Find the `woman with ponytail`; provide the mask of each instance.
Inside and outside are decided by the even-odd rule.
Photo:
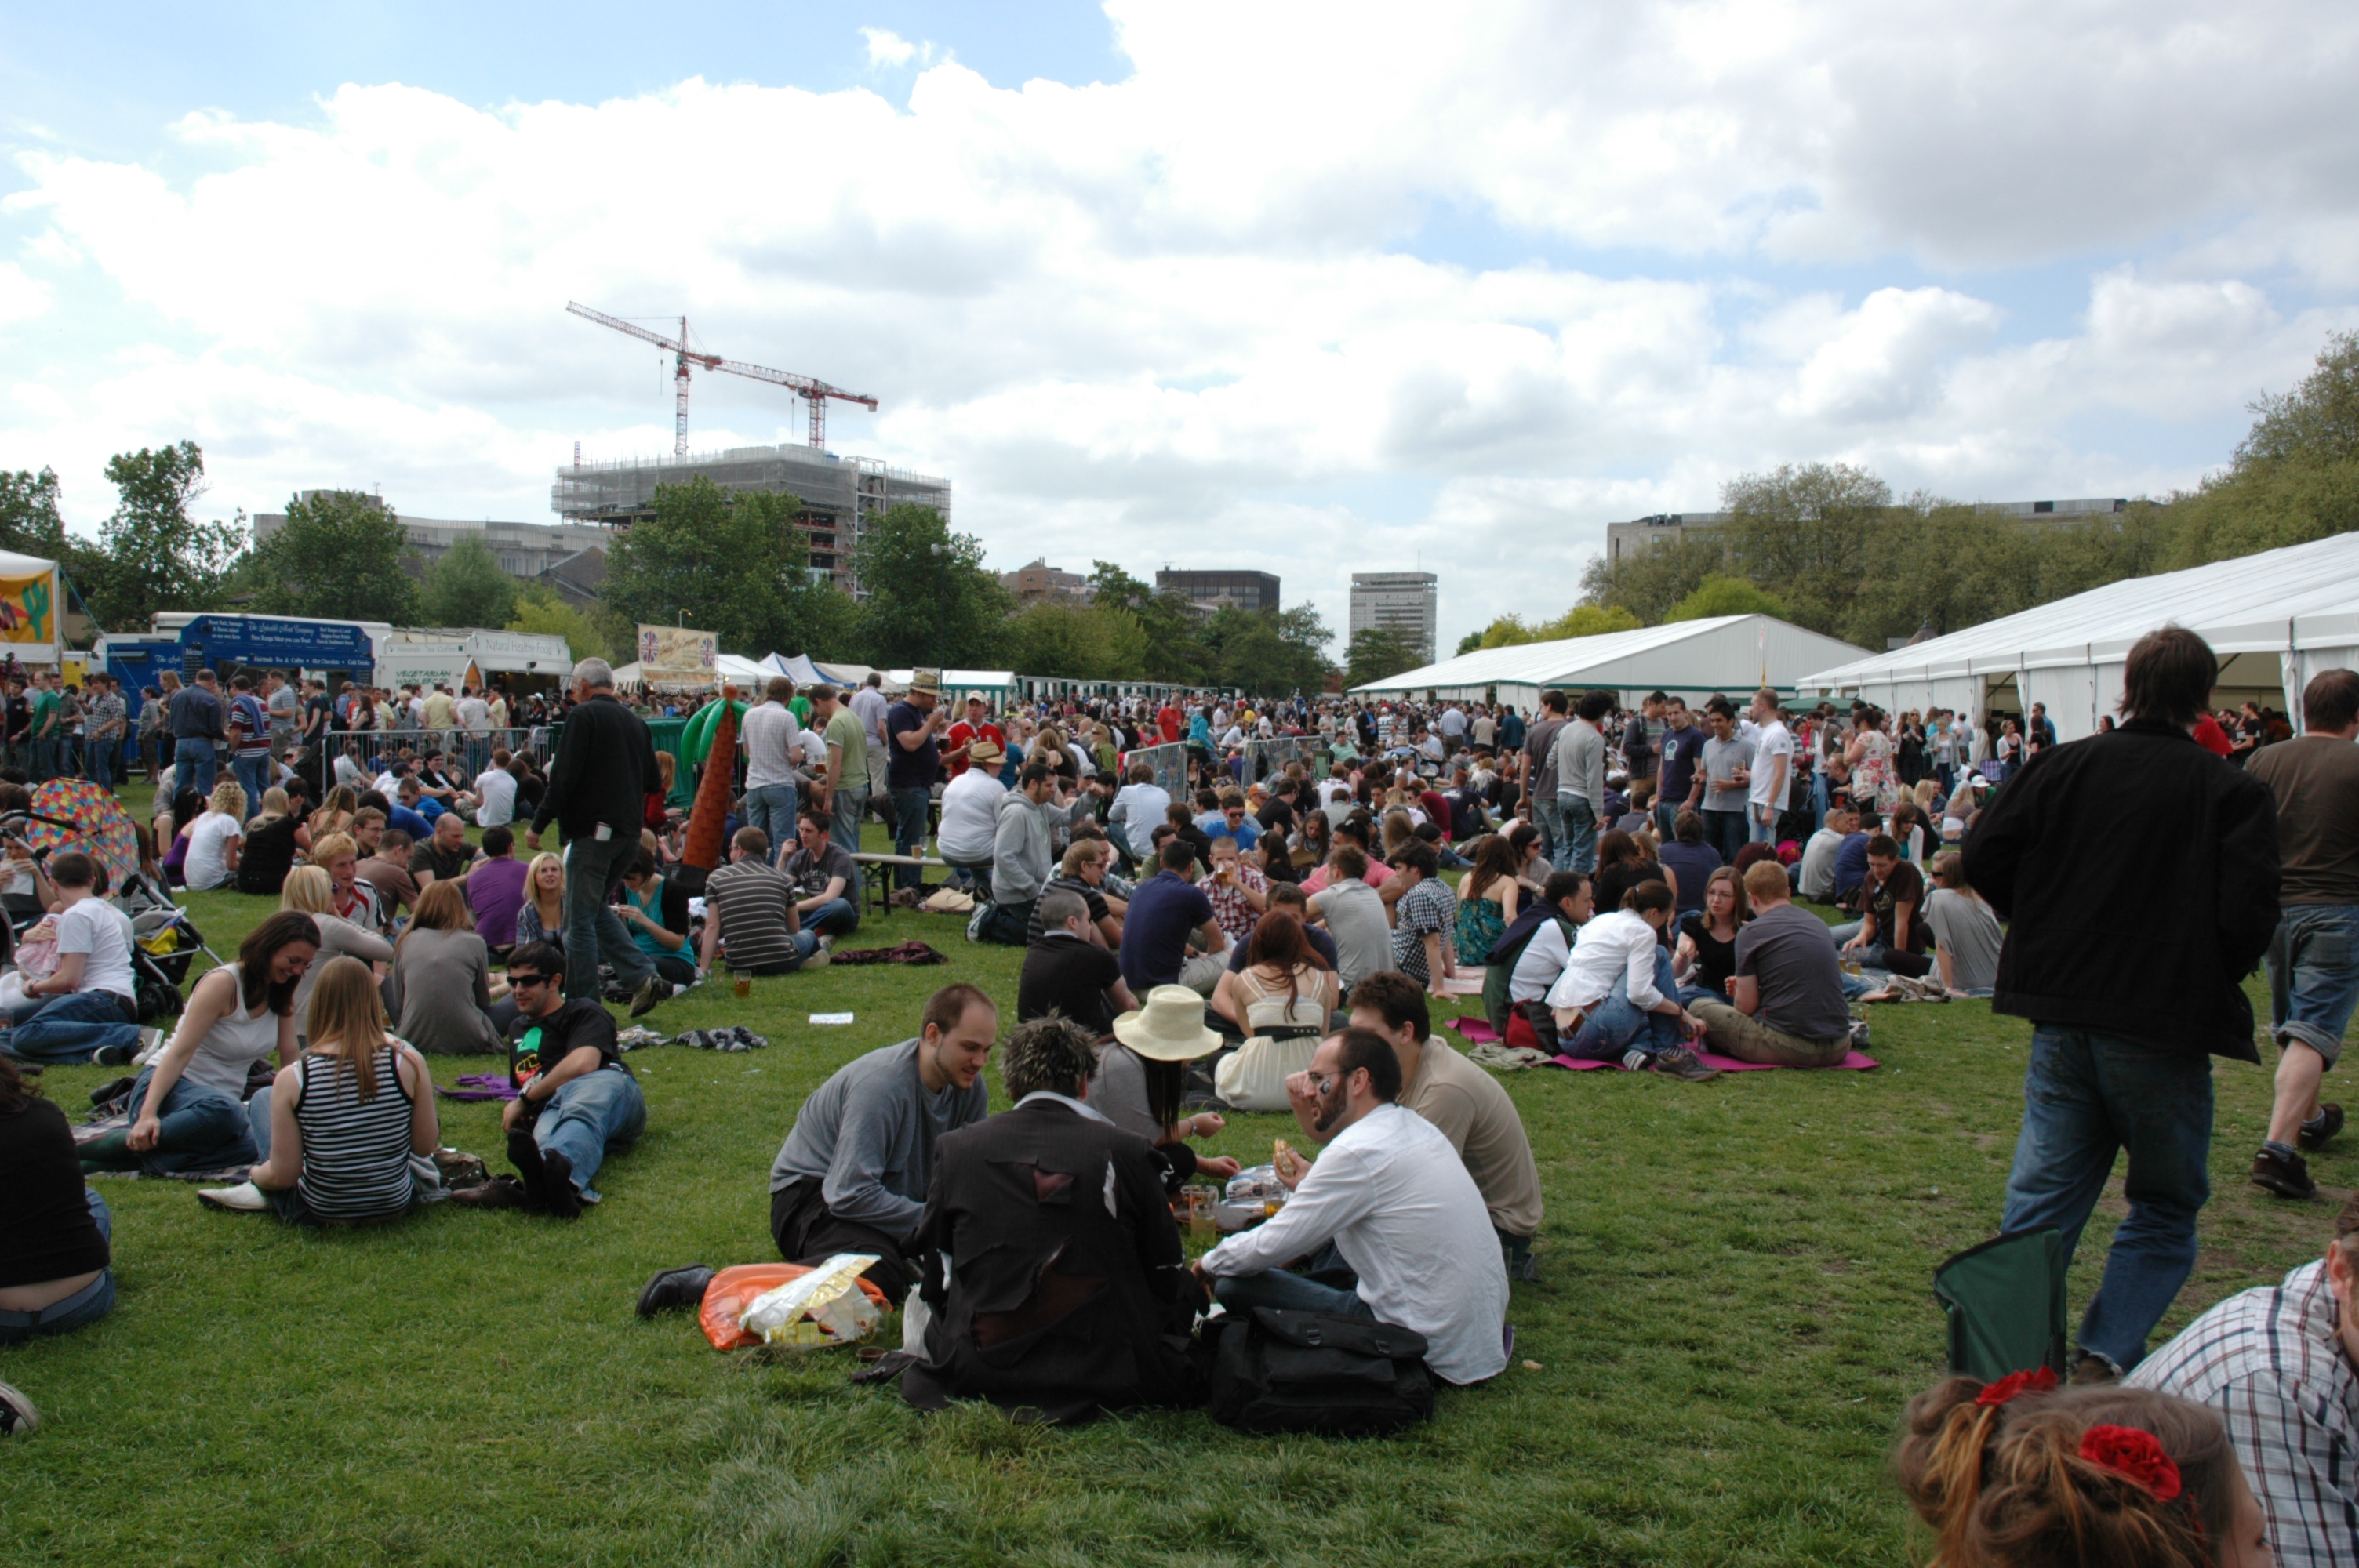
[[[1912,1400],[1894,1461],[1911,1507],[1935,1534],[1928,1568],[2263,1568],[2274,1563],[2263,1519],[2218,1417],[2208,1408],[2147,1390],[2104,1384],[2059,1389],[2053,1373],[2042,1368],[1986,1385],[1969,1378],[1951,1378]]]

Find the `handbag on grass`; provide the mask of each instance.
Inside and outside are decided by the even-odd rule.
[[[1223,1423],[1254,1433],[1309,1433],[1353,1436],[1386,1434],[1430,1418],[1434,1401],[1432,1380],[1425,1365],[1426,1339],[1413,1330],[1353,1316],[1258,1307],[1245,1315],[1225,1314],[1206,1326],[1207,1335],[1217,1329],[1208,1402],[1211,1415]]]

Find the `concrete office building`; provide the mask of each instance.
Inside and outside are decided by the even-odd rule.
[[[1277,611],[1280,607],[1280,578],[1270,573],[1248,570],[1176,570],[1168,568],[1157,571],[1155,584],[1158,592],[1176,594],[1208,615],[1223,606],[1234,606],[1243,610]]]
[[[1435,573],[1413,572],[1353,572],[1350,588],[1346,646],[1350,637],[1368,629],[1390,631],[1403,635],[1423,664],[1434,660],[1438,628],[1438,579]]]
[[[1732,515],[1723,510],[1653,515],[1608,524],[1607,558],[1611,563],[1668,542],[1691,537],[1708,537],[1726,524]],[[2067,500],[1980,503],[1983,509],[2000,514],[2061,524],[2078,524],[2093,515],[2115,514],[2125,510],[2128,503],[2125,498],[2086,498]]]
[[[506,572],[517,578],[533,579],[584,549],[603,549],[611,540],[610,530],[593,526],[481,520],[453,520],[419,517],[394,513],[404,532],[407,551],[429,564],[447,552],[462,535],[481,538]],[[252,517],[253,540],[258,545],[276,535],[287,524],[285,514],[263,514]],[[315,489],[300,492],[306,501],[329,492]]]

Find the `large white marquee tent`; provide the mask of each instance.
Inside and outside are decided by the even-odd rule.
[[[2198,633],[2211,644],[2223,666],[2215,703],[2258,699],[2281,707],[2299,725],[2299,692],[2312,676],[2331,667],[2359,667],[2359,532],[2156,576],[2127,579],[1939,638],[1815,670],[1800,682],[1807,695],[1858,697],[1891,711],[1947,708],[1980,719],[1990,710],[2019,714],[2042,702],[2062,741],[2086,736],[2118,702],[2126,653],[2136,638],[2172,622]]]
[[[1697,700],[1718,691],[1735,697],[1765,685],[1789,693],[1802,673],[1860,655],[1862,649],[1766,615],[1749,614],[1702,619],[1579,638],[1480,650],[1351,688],[1354,694],[1383,697],[1496,701],[1532,710],[1544,688],[1614,690],[1626,705],[1656,689]]]

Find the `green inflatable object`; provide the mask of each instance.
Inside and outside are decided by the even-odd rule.
[[[742,701],[710,703],[687,720],[681,736],[680,753],[683,761],[692,767],[702,765],[710,749],[712,730],[723,707],[727,708],[742,730],[742,721],[748,705]]]

